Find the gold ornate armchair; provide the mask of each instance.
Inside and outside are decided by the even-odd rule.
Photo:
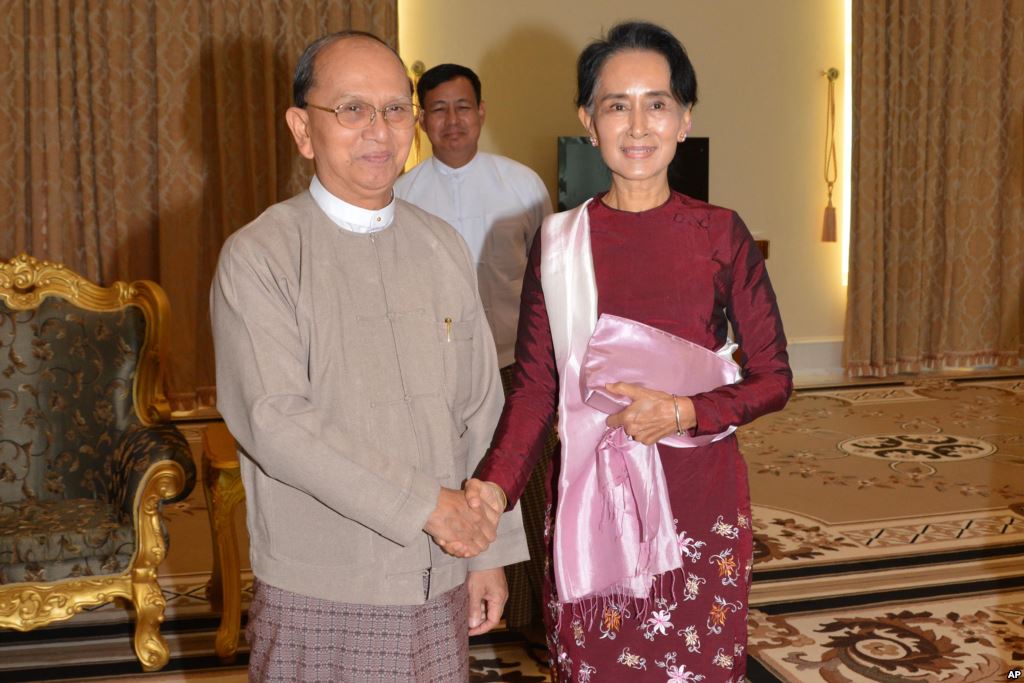
[[[195,467],[183,435],[167,422],[170,412],[162,390],[161,355],[165,342],[169,305],[161,288],[148,280],[98,287],[62,266],[22,255],[0,265],[0,627],[25,631],[73,616],[85,608],[121,599],[131,602],[136,614],[134,649],[144,669],[151,671],[165,666],[170,653],[159,631],[166,603],[157,580],[157,568],[166,555],[167,543],[159,512],[161,504],[186,497],[195,483]]]

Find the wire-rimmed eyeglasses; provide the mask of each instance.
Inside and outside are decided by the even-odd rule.
[[[357,129],[373,125],[377,112],[380,112],[384,122],[395,129],[406,129],[412,127],[417,120],[420,107],[410,102],[394,102],[378,108],[362,101],[347,101],[333,108],[316,105],[307,102],[306,106],[335,114],[337,121],[346,128]]]

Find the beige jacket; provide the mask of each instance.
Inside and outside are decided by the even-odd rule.
[[[468,569],[486,569],[524,560],[528,556],[518,510],[503,516],[497,541],[484,553],[468,562],[445,555],[422,530],[443,485],[457,489],[472,472],[489,444],[503,401],[493,343],[477,292],[474,269],[465,244],[448,224],[399,199],[393,225],[374,234],[357,234],[336,227],[306,192],[272,207],[229,238],[223,247],[210,296],[216,356],[219,410],[240,445],[252,566],[257,578],[285,590],[336,601],[367,604],[419,604],[463,583]]]

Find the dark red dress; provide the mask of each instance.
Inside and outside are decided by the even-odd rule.
[[[682,450],[659,445],[684,566],[661,583],[666,588],[641,611],[633,604],[604,603],[592,620],[557,602],[554,582],[548,562],[545,616],[553,668],[561,681],[600,682],[611,681],[741,681],[745,670],[747,601],[752,561],[750,504],[746,468],[733,435],[706,447]],[[745,358],[742,382],[692,397],[698,421],[694,434],[714,434],[783,407],[792,388],[785,336],[763,258],[744,224],[735,213],[674,193],[663,206],[640,213],[617,211],[596,200],[588,207],[599,314],[605,312],[647,323],[715,350],[724,345],[730,320]],[[535,240],[524,282],[516,353],[517,373],[491,448],[477,474],[502,486],[513,506],[522,492],[557,410],[558,375],[540,277],[540,237]],[[548,552],[550,556],[550,520],[559,464],[554,463],[548,488]]]

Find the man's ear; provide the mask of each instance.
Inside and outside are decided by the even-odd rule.
[[[480,118],[480,123],[483,124],[485,120],[486,116],[486,101],[480,101],[478,105],[478,110]]]
[[[308,159],[314,159],[314,152],[310,134],[308,112],[304,109],[296,107],[290,107],[285,114],[286,121],[296,143],[299,153],[304,157]]]

